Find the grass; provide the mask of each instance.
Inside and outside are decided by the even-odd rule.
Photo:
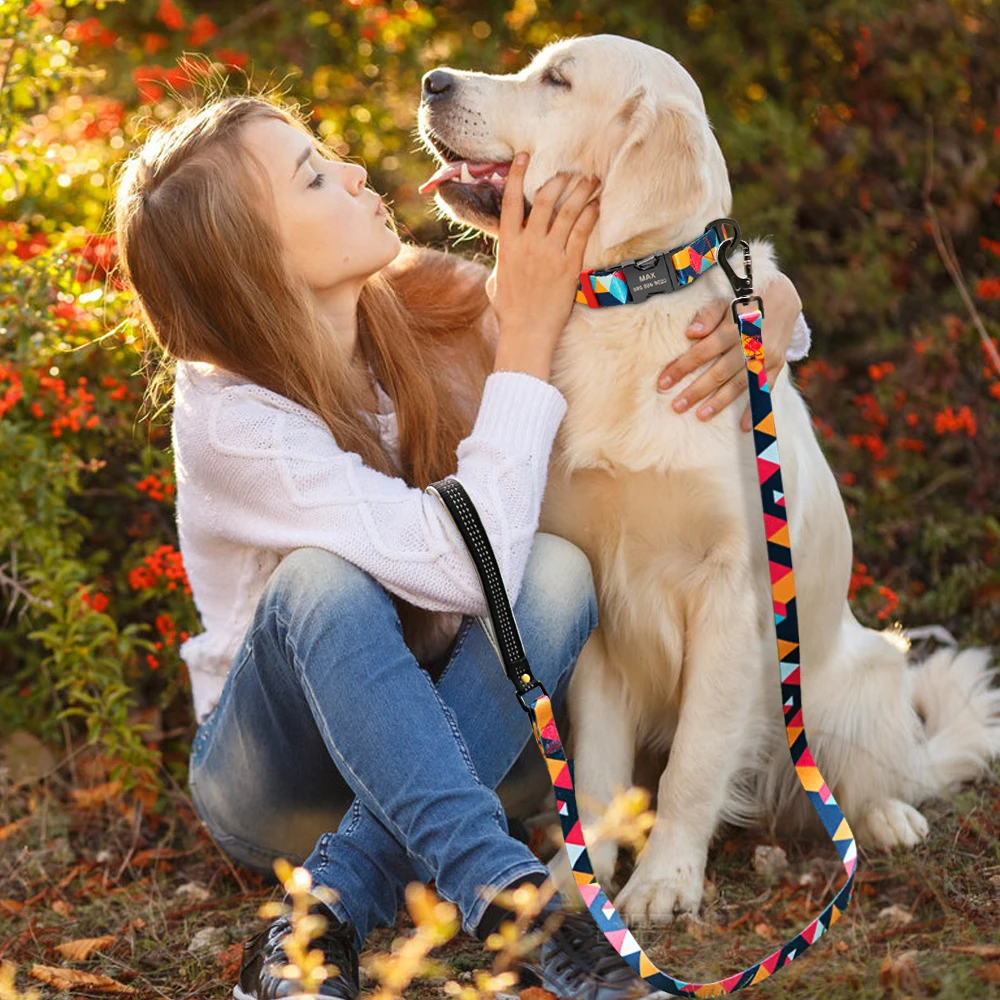
[[[231,994],[242,940],[264,925],[256,911],[261,902],[280,896],[279,888],[228,862],[199,827],[187,796],[175,790],[157,822],[111,800],[84,807],[57,773],[44,784],[7,790],[0,807],[0,959],[17,963],[19,989],[40,987],[45,997],[88,996],[78,988],[43,986],[26,974],[34,964],[101,973],[132,989],[137,998],[221,1000]],[[948,950],[965,946],[1000,945],[1000,766],[950,801],[925,805],[932,832],[927,841],[912,851],[861,854],[854,899],[845,916],[805,955],[745,995],[823,999],[937,996],[943,1000],[1000,996],[1000,958]],[[813,918],[843,880],[843,871],[830,843],[782,842],[791,864],[787,875],[777,881],[753,872],[754,847],[769,840],[752,831],[731,831],[717,839],[709,858],[707,899],[702,921],[633,929],[637,938],[655,963],[676,976],[706,980],[733,973],[764,956]],[[471,985],[472,971],[490,966],[492,952],[462,932],[430,955],[446,963],[447,976],[413,982],[404,995],[415,1000],[440,1000],[447,977]],[[361,956],[390,951],[393,939],[414,929],[408,912],[402,907],[394,927],[372,930]],[[69,961],[55,947],[68,941],[107,935],[114,939],[84,961]],[[204,928],[217,928],[218,938],[205,952],[189,952],[190,941]],[[624,857],[618,878],[626,877],[632,860]],[[908,923],[893,922],[893,914],[912,916]],[[547,860],[552,847],[538,849]],[[363,972],[363,987],[374,988]]]

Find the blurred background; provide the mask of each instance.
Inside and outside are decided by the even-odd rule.
[[[516,72],[549,40],[576,34],[617,33],[665,49],[678,58],[700,84],[732,177],[735,214],[746,233],[773,238],[782,265],[798,287],[813,334],[812,354],[794,370],[849,509],[855,540],[854,607],[873,626],[942,624],[964,643],[1000,641],[1000,367],[995,354],[1000,315],[1000,5],[989,0],[670,2],[330,0],[130,0],[102,3],[0,0],[0,619],[0,737],[34,740],[58,756],[98,745],[109,775],[152,811],[169,780],[183,785],[192,724],[186,675],[176,646],[199,627],[176,542],[168,400],[147,401],[142,337],[117,280],[107,214],[117,165],[145,130],[205,90],[271,87],[304,105],[318,134],[341,155],[366,164],[372,185],[394,206],[404,239],[472,254],[490,254],[492,243],[445,221],[417,188],[436,168],[415,137],[421,75],[441,64],[496,73]]]

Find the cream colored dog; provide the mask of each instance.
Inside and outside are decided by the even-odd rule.
[[[569,403],[554,446],[540,528],[569,538],[590,557],[598,592],[600,621],[577,662],[570,687],[571,746],[584,829],[597,817],[587,804],[605,804],[632,781],[638,755],[670,755],[658,782],[655,825],[615,906],[631,924],[699,910],[708,845],[720,821],[774,821],[784,830],[807,823],[813,815],[790,762],[783,726],[767,556],[753,443],[738,427],[742,407],[732,404],[708,423],[675,413],[669,404],[678,390],[659,392],[655,380],[664,363],[686,350],[685,328],[701,306],[732,294],[718,265],[678,293],[654,295],[644,303],[595,310],[577,304],[554,357],[552,379]],[[726,167],[694,79],[670,55],[628,38],[600,34],[560,41],[545,48],[519,74],[496,75],[439,68],[426,76],[419,129],[444,166],[427,185],[453,217],[496,235],[506,166],[517,149],[532,152],[525,183],[526,202],[557,171],[598,175],[603,181],[599,221],[585,255],[585,267],[598,268],[691,241],[714,219],[731,215],[731,193]],[[1000,749],[1000,691],[991,687],[988,650],[940,651],[918,666],[907,665],[905,638],[860,626],[847,604],[853,545],[844,506],[813,430],[809,413],[785,367],[771,386],[797,587],[805,725],[813,755],[862,844],[914,845],[929,831],[917,804],[978,773]],[[751,241],[755,291],[764,291],[778,271],[768,242]],[[618,848],[605,843],[589,850],[598,880],[609,889]],[[574,885],[564,850],[560,880]]]

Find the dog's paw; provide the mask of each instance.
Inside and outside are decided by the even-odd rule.
[[[914,807],[900,800],[890,799],[868,807],[864,812],[858,825],[857,834],[859,841],[869,846],[888,848],[899,846],[911,847],[916,845],[928,835],[929,827],[926,818]]]
[[[704,865],[700,863],[679,864],[673,863],[658,872],[652,864],[642,865],[641,858],[631,877],[613,902],[627,925],[632,926],[650,923],[667,923],[682,915],[697,916],[701,904],[704,881]]]

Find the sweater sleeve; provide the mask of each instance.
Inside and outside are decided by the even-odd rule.
[[[358,454],[341,450],[322,420],[300,407],[276,405],[252,385],[230,387],[214,399],[208,415],[208,445],[204,452],[200,492],[210,497],[211,533],[242,545],[267,548],[284,554],[298,547],[313,546],[331,550],[363,569],[394,594],[428,610],[476,615],[489,613],[472,557],[439,498],[366,466]],[[568,404],[556,387],[527,373],[502,371],[488,375],[473,430],[458,446],[456,475],[474,502],[493,546],[511,603],[515,603],[538,523],[552,443]]]
[[[786,352],[786,361],[791,362],[800,360],[808,355],[811,345],[811,330],[804,317],[804,313],[800,312],[796,319],[793,329],[792,339]]]

